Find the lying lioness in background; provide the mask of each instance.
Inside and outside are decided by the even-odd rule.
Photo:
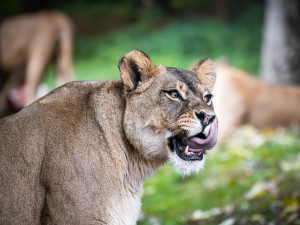
[[[71,20],[63,13],[56,11],[41,11],[37,13],[18,15],[4,20],[0,27],[0,67],[3,73],[0,74],[0,92],[10,77],[12,83],[12,87],[16,88],[13,93],[8,93],[8,97],[15,107],[21,108],[35,101],[37,97],[37,90],[45,70],[54,55],[57,61],[57,83],[59,87],[67,82],[75,80],[72,58],[73,50],[73,30]],[[6,109],[5,100],[0,101],[0,113]],[[21,72],[22,65],[25,65],[25,75]]]
[[[103,82],[72,82],[55,90],[14,115],[0,120],[0,224],[111,224],[116,225],[135,224],[140,208],[140,197],[145,179],[157,171],[168,159],[181,174],[197,172],[203,167],[205,159],[205,151],[213,148],[217,141],[217,121],[213,108],[211,94],[216,76],[212,61],[203,59],[190,71],[160,66],[156,67],[145,53],[135,50],[120,59],[119,66],[122,79]]]
[[[220,135],[225,136],[229,135],[237,127],[244,124],[250,124],[257,128],[272,127],[287,127],[293,124],[300,124],[300,87],[283,85],[273,85],[265,83],[257,78],[249,75],[242,71],[232,67],[223,62],[218,62],[216,65],[218,76],[214,90],[215,96],[214,100],[215,110],[218,116]]]

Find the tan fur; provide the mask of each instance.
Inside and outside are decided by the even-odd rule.
[[[156,70],[156,68],[154,64],[143,52],[139,52],[135,55],[134,52],[130,52],[124,58],[120,59],[125,61],[124,62],[120,64],[119,68],[124,84],[127,88],[131,90],[134,88],[134,84],[132,81],[134,74],[135,70],[139,71],[141,73],[145,74],[145,78],[148,79],[152,77]]]
[[[213,111],[212,107],[202,102],[202,92],[192,92],[190,88],[186,87],[186,95],[189,101],[189,105],[185,106],[181,103],[170,100],[162,90],[178,86],[178,77],[174,76],[164,67],[156,68],[150,58],[140,51],[133,51],[120,61],[119,67],[122,79],[103,82],[74,82],[66,84],[40,99],[13,116],[0,120],[0,224],[109,224],[118,225],[135,224],[140,210],[140,199],[145,179],[155,173],[159,167],[165,163],[172,152],[168,146],[168,138],[180,130],[174,129],[178,124],[178,117],[185,112],[189,112],[191,116],[189,120],[195,127],[196,119],[194,113],[203,109]],[[203,164],[189,161],[185,164],[173,157],[177,164],[184,172],[193,171],[198,171]],[[196,87],[205,89],[191,72],[187,72],[186,78],[197,82]],[[136,65],[141,72],[135,72],[131,74]],[[184,129],[184,123],[180,125],[180,129]]]
[[[25,73],[25,82],[24,86],[25,96],[25,106],[36,100],[36,94],[38,86],[42,79],[42,76],[53,55],[57,55],[57,83],[59,86],[75,79],[72,59],[73,49],[73,40],[72,21],[64,14],[57,11],[39,11],[41,12],[30,14],[25,14],[6,19],[3,23],[0,28],[1,37],[0,38],[1,62],[0,62],[2,70],[11,72],[16,68],[23,64],[26,64]]]
[[[234,68],[223,62],[218,62],[216,65],[218,76],[218,78],[214,89],[215,95],[214,101],[216,113],[218,114],[220,132],[222,136],[230,135],[233,130],[237,127],[244,124],[251,124],[257,128],[272,127],[276,127],[280,126],[285,127],[295,124],[300,124],[300,88],[295,86],[273,85],[268,84],[238,69]]]
[[[198,64],[196,64],[192,70],[203,83],[208,89],[210,91],[212,91],[214,85],[216,80],[216,76],[215,67],[213,61],[209,59],[203,59],[205,60],[201,60]]]

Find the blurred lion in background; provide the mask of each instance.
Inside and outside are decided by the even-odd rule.
[[[0,82],[0,114],[7,109],[8,100],[15,108],[21,108],[31,103],[37,99],[37,90],[46,68],[53,58],[56,58],[57,70],[57,85],[59,86],[70,81],[75,80],[72,57],[73,53],[73,28],[72,21],[64,13],[57,11],[41,11],[36,13],[20,15],[6,19],[0,26],[0,63],[1,67]]]
[[[214,100],[215,110],[219,120],[219,132],[221,137],[228,137],[239,126],[247,124],[250,124],[259,129],[267,127],[273,128],[280,127],[288,127],[295,124],[300,125],[300,87],[285,85],[273,85],[265,83],[259,79],[231,66],[224,62],[216,62],[216,70],[218,75],[215,86],[214,93]]]

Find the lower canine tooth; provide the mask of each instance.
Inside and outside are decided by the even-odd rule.
[[[202,153],[203,152],[199,152],[196,154],[200,156]]]
[[[187,156],[188,152],[189,146],[187,145],[184,151],[184,152]]]

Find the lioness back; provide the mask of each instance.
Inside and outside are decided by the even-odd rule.
[[[65,14],[61,12],[53,10],[47,10],[31,13],[26,13],[10,17],[4,20],[0,25],[0,91],[2,91],[0,97],[0,118],[12,107],[18,109],[25,107],[36,100],[39,96],[38,89],[46,70],[47,66],[53,61],[55,61],[56,67],[56,81],[58,86],[62,85],[68,82],[75,80],[75,75],[73,67],[73,25],[71,19]]]
[[[72,82],[57,89],[12,116],[0,120],[0,224],[135,224],[140,210],[140,197],[145,179],[151,175],[168,160],[172,162],[179,173],[188,174],[199,171],[204,165],[206,151],[214,147],[217,140],[217,119],[213,111],[212,97],[211,93],[215,80],[215,74],[212,62],[208,60],[202,60],[190,71],[166,67],[156,67],[145,53],[136,50],[121,58],[119,65],[121,79],[103,82]]]
[[[292,125],[300,125],[300,89],[298,86],[284,85],[274,85],[266,83],[261,80],[246,73],[223,62],[218,62],[216,66],[218,74],[218,79],[214,89],[216,96],[214,100],[216,113],[219,115],[220,128],[219,132],[221,136],[229,136],[239,126],[246,124],[250,124],[257,128],[264,128],[269,127],[273,128],[280,127],[288,127]]]

